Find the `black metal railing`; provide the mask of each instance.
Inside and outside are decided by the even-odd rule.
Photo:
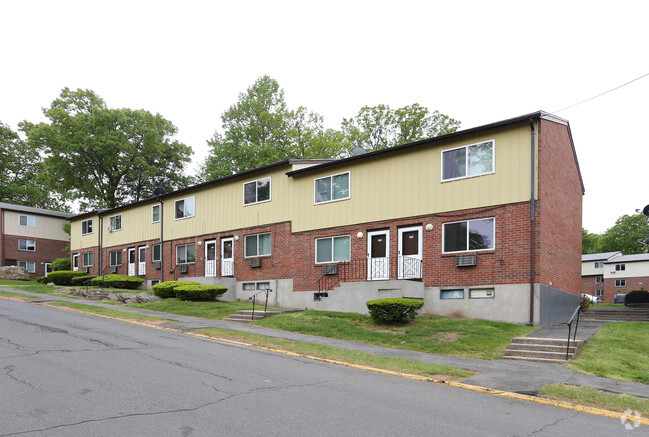
[[[187,276],[194,273],[196,268],[196,263],[178,263],[169,272],[175,280],[184,275]]]
[[[273,290],[269,288],[267,288],[256,293],[251,296],[250,296],[248,300],[252,300],[253,306],[251,318],[252,321],[254,321],[255,308],[256,300],[258,294],[265,293],[265,299],[264,314],[267,311],[268,295]]]
[[[569,330],[568,335],[568,339],[566,353],[566,360],[568,360],[569,354],[569,350],[571,338],[572,323],[576,320],[575,331],[574,329],[573,343],[576,339],[576,337],[579,321],[581,311],[582,313],[582,308],[581,303],[575,310],[572,315],[571,319],[567,323]]]

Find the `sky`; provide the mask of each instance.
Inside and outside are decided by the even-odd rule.
[[[194,148],[192,171],[208,154],[207,140],[221,127],[221,116],[256,79],[267,74],[279,82],[291,109],[301,105],[324,116],[325,126],[338,129],[343,118],[354,117],[362,106],[384,104],[396,108],[416,103],[462,121],[462,130],[542,110],[569,120],[586,191],[583,201],[583,228],[601,234],[619,217],[649,205],[649,144],[643,133],[648,121],[649,83],[649,70],[649,4],[646,0],[590,1],[398,1],[212,1],[120,0],[102,1],[0,0],[0,45],[0,121],[17,130],[19,121],[46,121],[41,111],[57,98],[64,87],[90,89],[103,98],[109,107],[142,109],[161,114],[178,128],[176,139]]]

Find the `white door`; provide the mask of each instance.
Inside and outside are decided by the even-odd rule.
[[[234,274],[233,242],[233,238],[222,238],[221,241],[221,276],[233,276]]]
[[[129,248],[128,251],[128,275],[130,276],[134,276],[135,274],[136,261],[135,260],[135,248]]]
[[[384,280],[389,279],[390,272],[389,251],[389,230],[382,231],[378,231],[368,232],[368,265],[367,270],[368,276],[368,280]]]
[[[73,255],[72,269],[75,271],[78,271],[79,265],[79,254],[74,254],[76,255]]]
[[[422,226],[402,228],[398,230],[399,235],[398,244],[398,279],[418,279],[422,278]]]
[[[142,276],[146,274],[146,247],[141,245],[138,249],[138,275]]]
[[[217,271],[216,248],[216,240],[205,241],[205,277],[213,277],[217,276]]]
[[[51,272],[51,263],[44,263],[44,268],[45,276]]]

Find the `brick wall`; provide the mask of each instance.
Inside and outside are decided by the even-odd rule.
[[[627,293],[634,290],[639,290],[642,288],[649,291],[649,277],[633,277],[627,278],[623,277],[619,277],[614,279],[605,278],[603,286],[604,292],[604,300],[602,301],[612,303],[616,293]],[[625,280],[626,282],[625,286],[621,286],[615,287],[615,280]]]
[[[45,272],[43,263],[49,263],[58,258],[66,257],[67,255],[63,250],[68,243],[64,241],[52,240],[40,238],[28,237],[12,235],[3,235],[4,239],[3,251],[4,255],[3,265],[8,259],[19,261],[36,262],[36,269],[35,273],[31,274],[32,278],[44,276]],[[19,250],[19,239],[22,239],[35,241],[35,251],[29,251]]]

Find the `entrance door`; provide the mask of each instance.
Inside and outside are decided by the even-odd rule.
[[[45,276],[52,272],[51,267],[51,263],[44,263],[44,268]]]
[[[379,231],[368,232],[368,280],[384,280],[389,279],[390,272],[389,253],[389,230]]]
[[[205,241],[205,277],[215,277],[217,274],[216,248],[216,240]]]
[[[79,267],[79,254],[74,254],[73,257],[72,267],[74,271],[78,271]]]
[[[128,251],[128,275],[130,276],[134,276],[135,274],[135,268],[136,264],[135,257],[135,248],[129,248]]]
[[[398,230],[399,235],[398,244],[398,279],[418,279],[422,278],[422,226],[402,228]]]
[[[138,249],[138,275],[143,276],[146,274],[146,247],[141,245]]]
[[[233,276],[234,274],[233,244],[233,238],[222,238],[221,241],[221,276]]]

